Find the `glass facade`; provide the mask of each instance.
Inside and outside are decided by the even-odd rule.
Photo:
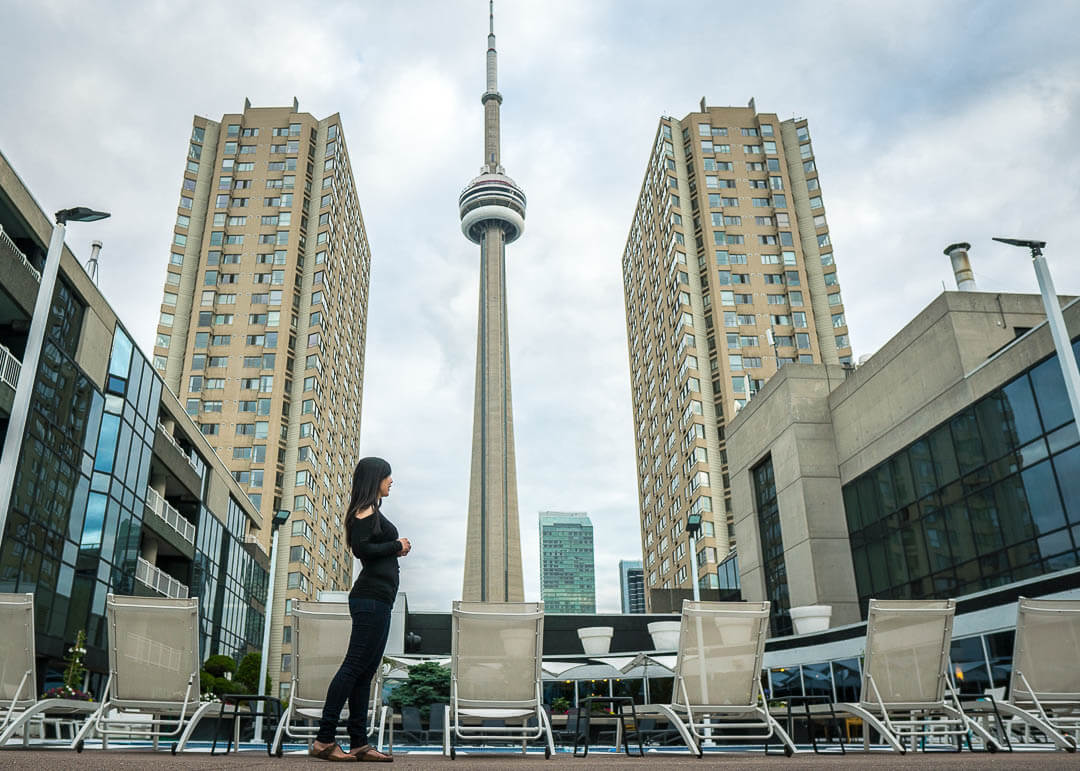
[[[762,564],[767,599],[771,602],[771,636],[783,636],[792,634],[792,625],[789,612],[790,604],[774,473],[770,456],[752,470],[752,474],[762,554]]]
[[[955,415],[885,461],[844,486],[843,492],[858,594],[864,619],[870,598],[889,599],[949,598],[1080,565],[1080,440],[1067,397],[1058,357],[1054,354]],[[1080,354],[1080,342],[1072,346]]]
[[[739,577],[737,551],[733,550],[717,567],[718,584],[720,591],[720,600],[725,601],[742,601],[741,590]]]
[[[35,596],[35,623],[39,678],[52,676],[63,667],[61,659],[80,629],[87,633],[87,667],[93,671],[91,690],[100,689],[98,678],[107,668],[106,594],[153,593],[135,578],[143,532],[143,520],[163,383],[123,329],[116,325],[103,392],[75,362],[86,306],[61,275],[58,282],[29,409],[29,414],[0,555],[0,592],[32,592]],[[246,589],[233,591],[232,606],[247,605],[236,622],[228,610],[229,601],[213,606],[199,595],[213,643],[202,655],[239,649],[238,638],[257,648],[261,636],[262,608],[250,606],[265,597],[266,573],[238,545],[245,532],[242,509],[237,508],[227,536],[238,556],[234,563],[224,563],[228,552],[198,551],[207,562],[219,561],[218,569],[257,589],[246,602]],[[190,584],[192,565],[176,562],[167,568],[176,580]],[[199,531],[213,529],[202,521]],[[204,494],[207,469],[203,466]]]
[[[540,530],[541,594],[547,613],[595,613],[595,573],[593,539],[593,528],[587,516],[582,513],[545,512],[540,514],[539,526]]]

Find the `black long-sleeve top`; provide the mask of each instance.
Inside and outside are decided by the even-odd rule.
[[[378,600],[392,605],[395,599],[399,583],[398,555],[402,549],[397,529],[382,513],[375,513],[367,517],[353,520],[350,537],[350,547],[353,553],[362,562],[362,570],[349,594],[350,598],[366,598]],[[377,520],[382,530],[377,535],[373,531]]]

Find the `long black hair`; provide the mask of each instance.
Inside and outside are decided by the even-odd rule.
[[[380,505],[380,487],[384,479],[391,475],[391,466],[386,460],[376,457],[365,457],[358,462],[354,471],[350,499],[346,514],[345,525],[346,543],[351,543],[351,529],[354,522],[356,513],[370,506],[373,507],[376,518],[373,524],[373,534],[381,533],[381,524],[379,515]]]

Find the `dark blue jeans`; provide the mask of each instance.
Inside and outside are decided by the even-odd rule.
[[[317,741],[325,743],[336,742],[335,734],[341,711],[347,700],[349,705],[348,731],[350,738],[350,746],[355,748],[367,743],[367,715],[371,682],[381,663],[391,621],[391,604],[367,598],[350,598],[349,605],[352,622],[352,629],[348,647],[343,663],[330,683],[319,727]]]

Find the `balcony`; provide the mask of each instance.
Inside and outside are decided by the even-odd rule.
[[[146,495],[144,525],[154,531],[171,546],[188,559],[192,559],[194,555],[195,525],[179,513],[177,509],[152,488],[147,488]]]
[[[185,458],[191,467],[197,472],[199,469],[192,457],[179,443],[171,432],[166,428],[164,424],[159,421],[158,426],[160,432]]]
[[[11,238],[4,231],[2,226],[0,226],[0,251],[7,254],[20,262],[29,273],[33,276],[36,281],[40,282],[41,277],[40,272],[32,265],[23,252],[19,249]]]
[[[0,383],[7,384],[12,390],[16,389],[21,368],[21,362],[5,347],[0,344]]]
[[[179,581],[165,573],[139,556],[136,571],[136,579],[143,584],[159,594],[172,599],[186,599],[189,594],[189,588]]]

